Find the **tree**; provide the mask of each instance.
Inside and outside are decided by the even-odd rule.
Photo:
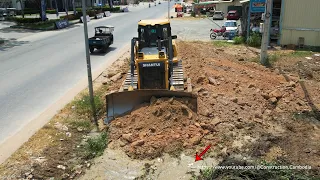
[[[24,18],[24,12],[25,4],[25,0],[18,0],[15,2],[20,3],[22,15],[22,18]]]

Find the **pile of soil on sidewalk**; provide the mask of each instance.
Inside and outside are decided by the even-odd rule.
[[[109,147],[121,147],[131,158],[155,158],[166,152],[174,152],[185,151],[191,155],[202,150],[208,144],[212,144],[214,151],[209,151],[206,155],[224,158],[228,156],[239,154],[247,158],[254,157],[274,161],[285,159],[294,164],[306,164],[316,168],[320,168],[320,142],[316,141],[315,137],[320,137],[319,124],[309,101],[306,97],[305,90],[301,87],[298,74],[289,74],[285,77],[275,69],[264,67],[250,60],[258,57],[254,50],[243,46],[217,47],[209,43],[195,42],[178,42],[178,50],[179,58],[183,59],[183,64],[186,76],[192,78],[193,92],[198,95],[198,108],[196,113],[185,107],[183,101],[176,99],[159,99],[150,104],[145,104],[131,112],[131,114],[115,119],[110,125],[110,137],[112,141]],[[312,86],[306,86],[314,104],[320,104],[320,100],[315,90],[320,88],[319,84],[314,82]]]
[[[114,140],[120,139],[113,145],[123,147],[128,155],[133,158],[154,158],[159,156],[165,152],[174,154],[181,151],[183,147],[190,147],[200,143],[201,138],[205,135],[213,132],[213,128],[210,128],[210,124],[200,124],[196,122],[198,118],[196,113],[195,104],[191,104],[192,100],[187,98],[163,98],[157,99],[152,97],[149,103],[142,105],[128,115],[118,118],[110,124],[110,138]]]

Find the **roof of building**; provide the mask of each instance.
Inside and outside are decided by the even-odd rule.
[[[153,26],[157,24],[162,25],[168,24],[171,22],[167,19],[148,19],[144,20],[140,20],[138,24],[139,25],[144,26],[151,25]]]

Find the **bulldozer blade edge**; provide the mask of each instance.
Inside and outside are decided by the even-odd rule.
[[[152,97],[161,98],[166,97],[187,98],[190,105],[191,104],[192,105],[191,109],[195,112],[197,112],[197,96],[191,93],[185,92],[174,91],[164,90],[138,90],[134,91],[129,91],[117,92],[110,94],[106,95],[106,111],[107,115],[105,120],[104,123],[107,124],[112,120],[118,117],[131,111],[137,106],[144,103],[149,103],[151,98]]]

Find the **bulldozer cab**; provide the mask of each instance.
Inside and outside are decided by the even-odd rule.
[[[171,36],[170,24],[169,22],[165,24],[150,25],[152,24],[144,25],[145,24],[141,23],[143,25],[139,25],[138,29],[138,33],[139,49],[140,50],[145,47],[158,47],[158,40],[162,40],[161,47],[167,46],[165,45],[168,44],[163,42],[168,40],[168,36]]]

